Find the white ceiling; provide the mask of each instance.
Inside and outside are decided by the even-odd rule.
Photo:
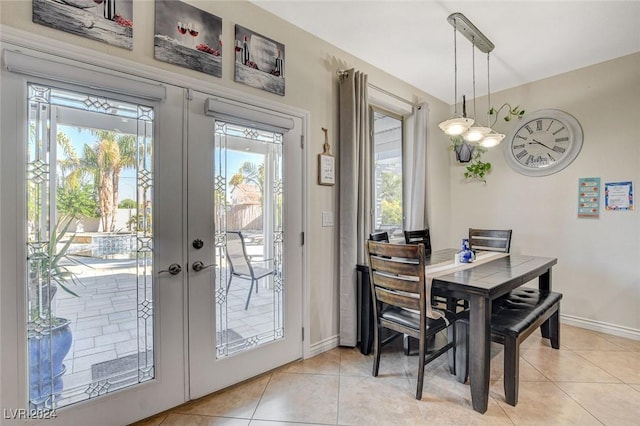
[[[453,28],[447,21],[447,15],[460,11],[496,45],[490,59],[491,93],[640,51],[640,1],[526,1],[522,0],[500,1],[391,1],[353,1],[251,0],[257,5],[328,42],[450,104],[454,97],[454,79]],[[464,93],[472,99],[472,44],[458,32],[458,98]],[[476,91],[478,97],[487,93],[487,55],[475,49]]]

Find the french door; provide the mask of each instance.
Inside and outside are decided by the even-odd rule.
[[[302,357],[302,225],[303,151],[301,145],[302,119],[254,107],[245,107],[235,102],[196,92],[189,103],[188,128],[188,241],[190,396],[196,398]]]
[[[2,71],[2,247],[2,392],[4,419],[41,419],[49,424],[125,424],[185,402],[184,309],[185,274],[178,271],[184,262],[182,209],[182,162],[182,128],[169,118],[182,117],[184,90],[167,85],[157,92],[165,98],[138,97],[115,86],[103,91],[101,84],[116,80],[95,70],[96,85],[69,85],[57,79],[77,71],[77,67],[42,63],[20,54],[4,58],[44,75],[49,67],[54,75],[52,80]],[[135,82],[134,87],[145,88],[145,83]],[[156,89],[160,86],[147,83],[146,88]]]
[[[3,418],[43,417],[56,413],[46,424],[125,424],[223,388],[302,357],[303,227],[303,117],[246,105],[174,86],[153,82],[129,81],[126,75],[103,74],[96,67],[78,75],[78,64],[50,62],[17,54],[4,59],[20,66],[21,72],[2,71],[0,203],[1,329],[0,365]]]

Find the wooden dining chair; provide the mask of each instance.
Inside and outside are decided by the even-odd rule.
[[[426,364],[443,354],[452,351],[450,359],[455,359],[455,316],[445,311],[446,319],[440,318],[435,320],[427,317],[426,312],[427,303],[432,303],[427,298],[425,284],[425,257],[423,244],[395,244],[367,241],[367,254],[370,270],[370,283],[375,323],[373,349],[374,353],[373,376],[378,376],[381,351],[381,336],[383,329],[389,329],[396,332],[403,333],[417,339],[419,343],[419,362],[417,382],[416,399],[421,399],[424,379],[424,369]],[[448,331],[447,343],[439,347],[427,346],[428,338],[445,329]],[[451,374],[455,373],[454,366],[450,363]]]
[[[431,254],[431,246],[430,233],[428,228],[421,230],[405,230],[404,232],[405,240],[406,244],[415,244],[420,243],[424,244],[425,248],[425,255],[428,256]],[[434,296],[433,301],[434,305],[440,307],[445,307],[447,303],[447,298],[440,296]],[[405,348],[409,347],[410,343],[405,337]],[[406,351],[410,351],[408,348]]]
[[[378,232],[369,234],[369,240],[379,242],[384,242],[388,243],[389,239],[388,232],[384,231],[382,232]]]
[[[406,244],[413,244],[420,243],[424,244],[425,248],[425,255],[431,255],[431,246],[430,233],[428,228],[421,230],[405,230],[404,235]]]
[[[469,245],[472,250],[493,251],[498,252],[509,253],[510,249],[512,230],[482,229],[469,228]]]

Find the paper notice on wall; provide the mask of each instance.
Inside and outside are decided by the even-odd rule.
[[[610,211],[620,211],[633,210],[633,185],[631,181],[622,182],[605,183],[605,210]]]
[[[594,178],[580,178],[579,181],[578,204],[578,218],[599,218],[600,179],[599,176]]]

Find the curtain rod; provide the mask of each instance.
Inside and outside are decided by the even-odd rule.
[[[419,105],[415,103],[401,97],[382,88],[371,83],[368,83],[368,86],[383,93],[396,99],[413,107],[417,107]],[[348,77],[348,70],[338,69],[336,72],[339,79]]]

